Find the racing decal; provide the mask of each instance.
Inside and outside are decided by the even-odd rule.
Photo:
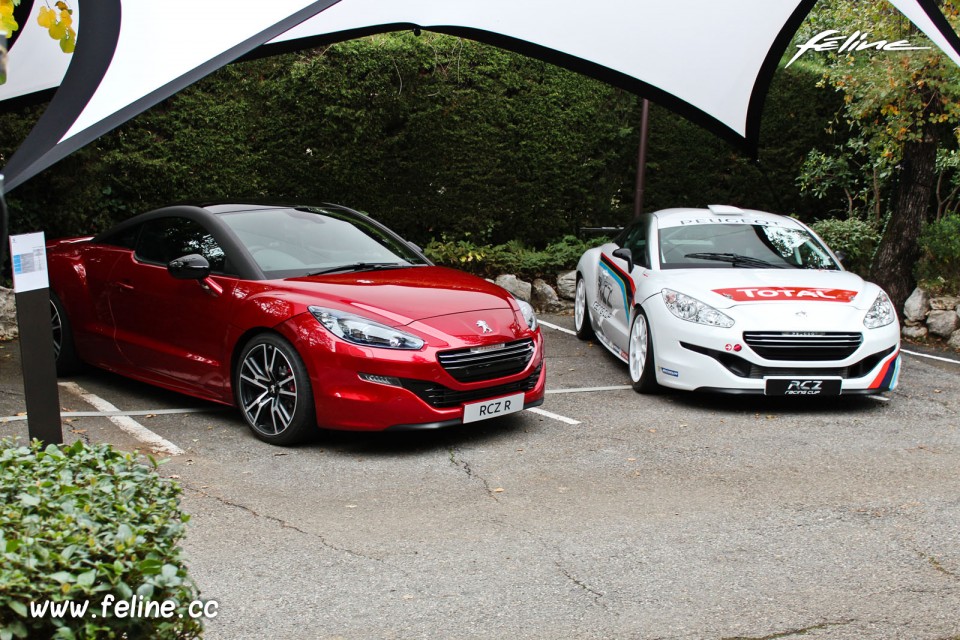
[[[608,308],[611,308],[611,296],[614,286],[618,287],[622,293],[626,319],[630,317],[630,306],[634,298],[635,286],[631,277],[610,258],[601,252],[600,258],[597,294],[598,300]]]
[[[595,312],[603,319],[608,320],[612,317],[612,314],[608,308],[606,307],[598,300],[593,303],[592,307]]]
[[[747,225],[798,228],[797,224],[789,220],[783,221],[774,219],[745,217],[740,215],[732,216],[716,216],[680,219],[679,221],[671,224],[663,224],[662,227],[673,226],[701,225],[720,224],[740,224]]]
[[[884,391],[893,390],[897,385],[900,366],[899,349],[883,366],[881,370],[869,387],[871,389],[878,389]]]
[[[856,291],[826,288],[808,287],[744,287],[742,288],[733,288],[715,289],[713,292],[738,302],[757,301],[775,301],[792,300],[838,302],[847,303],[852,301],[857,295]]]
[[[598,341],[612,353],[626,363],[629,363],[629,355],[610,341],[602,332],[598,332],[594,335]]]

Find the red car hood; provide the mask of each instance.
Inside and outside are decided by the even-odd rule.
[[[414,267],[286,279],[283,284],[292,292],[314,300],[310,304],[323,305],[325,300],[335,303],[339,307],[354,307],[358,313],[372,312],[399,325],[407,325],[416,321],[435,317],[474,311],[497,309],[513,310],[510,301],[511,295],[500,287],[481,278],[459,271],[442,267]]]

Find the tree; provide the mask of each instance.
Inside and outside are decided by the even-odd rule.
[[[41,7],[38,17],[38,24],[47,30],[52,39],[58,40],[62,51],[68,54],[74,51],[76,43],[76,32],[73,27],[73,11],[65,1],[59,0],[53,7],[47,6]],[[0,0],[0,84],[4,84],[7,78],[6,69],[7,41],[13,39],[20,26],[18,19],[21,21],[30,8],[29,4],[21,7],[21,0]]]
[[[927,41],[899,11],[886,3],[865,3],[854,0],[830,0],[817,5],[801,32],[801,37],[832,29],[868,44],[883,41],[907,40],[911,45],[930,47],[924,50],[883,51],[876,47],[853,47],[842,53],[831,53],[823,68],[824,85],[833,87],[844,95],[843,119],[860,137],[871,160],[864,165],[873,168],[889,163],[893,166],[882,238],[873,261],[870,277],[887,291],[897,308],[901,308],[915,284],[913,269],[920,255],[918,241],[924,224],[933,218],[938,180],[938,153],[957,148],[960,133],[960,69],[936,47]],[[940,0],[939,5],[954,28],[960,25],[960,0]],[[864,39],[854,32],[868,30]]]

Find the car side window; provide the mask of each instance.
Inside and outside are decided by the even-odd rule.
[[[621,246],[630,249],[635,263],[642,266],[649,268],[648,238],[649,220],[649,216],[643,216],[639,221],[627,229],[626,234],[623,236]]]
[[[145,262],[167,265],[170,261],[188,254],[200,254],[210,263],[211,272],[224,273],[228,272],[225,252],[206,228],[197,222],[184,217],[164,217],[145,222],[138,241],[135,253],[136,258]]]
[[[105,236],[99,238],[99,243],[131,250],[135,249],[136,244],[142,225],[134,225],[117,231]]]

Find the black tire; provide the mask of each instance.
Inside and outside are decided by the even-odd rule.
[[[58,296],[51,291],[50,296],[51,322],[53,335],[56,372],[58,376],[69,376],[78,373],[82,368],[82,362],[77,354],[72,333],[72,328],[62,303]]]
[[[311,385],[308,373],[299,355],[289,342],[276,334],[265,333],[255,337],[246,344],[240,354],[234,375],[235,398],[242,415],[256,437],[268,443],[283,446],[291,445],[303,441],[317,430]]]
[[[574,319],[576,335],[580,340],[588,341],[595,338],[595,333],[587,306],[586,297],[586,287],[582,277],[578,275],[576,282],[576,289],[574,307]]]
[[[652,393],[657,391],[660,387],[656,380],[655,361],[651,329],[647,318],[643,310],[638,308],[631,326],[628,338],[628,365],[633,389],[639,393]]]

